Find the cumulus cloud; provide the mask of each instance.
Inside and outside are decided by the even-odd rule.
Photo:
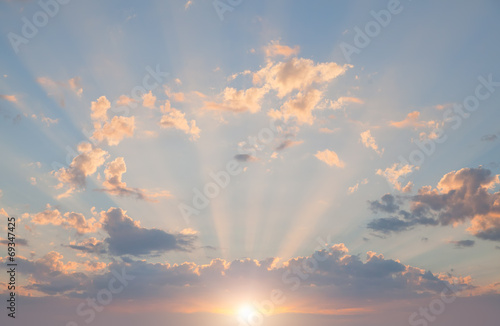
[[[110,236],[105,240],[109,247],[110,252],[117,255],[145,255],[170,251],[190,251],[194,249],[194,243],[197,238],[195,234],[170,233],[157,229],[148,229],[141,227],[139,222],[134,220],[125,213],[122,209],[113,207],[106,211],[101,211],[101,221],[103,228]]]
[[[219,102],[215,102],[205,101],[204,104],[203,109],[212,110],[216,110],[236,112],[238,113],[247,111],[254,113],[260,111],[263,97],[268,93],[269,89],[265,86],[260,88],[256,87],[249,88],[245,90],[237,90],[231,87],[226,87],[223,92],[218,96],[223,99]]]
[[[74,270],[78,268],[79,264],[71,261],[64,263],[62,254],[55,251],[51,251],[39,259],[33,260],[29,260],[20,256],[17,257],[18,264],[22,264],[23,268],[19,269],[19,273],[29,275],[29,284],[23,287],[30,292],[34,290],[44,294],[54,295],[61,294],[71,291],[82,291],[88,288],[90,277],[83,273]],[[0,261],[4,260],[0,257]]]
[[[201,130],[197,126],[195,120],[187,121],[185,114],[178,110],[170,107],[170,102],[167,101],[165,105],[162,110],[166,113],[162,117],[160,121],[160,126],[163,128],[172,128],[180,130],[189,135],[191,140],[195,140],[199,139]]]
[[[384,149],[383,148],[379,149],[375,139],[371,134],[370,130],[366,130],[360,134],[362,144],[367,148],[370,148],[374,150],[378,155],[382,155],[384,151]]]
[[[500,192],[491,192],[500,182],[498,175],[493,175],[489,169],[480,168],[467,168],[450,172],[443,176],[435,188],[428,186],[420,188],[417,195],[411,196],[404,199],[410,205],[408,210],[400,209],[396,217],[377,219],[368,224],[370,228],[382,231],[401,231],[416,225],[456,225],[471,221],[470,226],[467,230],[478,238],[489,240],[500,241]],[[372,208],[392,207],[385,212],[394,213],[396,209],[394,205],[389,205],[393,201],[383,200],[383,203],[378,201],[371,202]]]
[[[111,104],[108,99],[104,96],[102,96],[97,99],[97,101],[92,101],[91,104],[91,118],[94,120],[106,121],[107,119],[107,110],[111,108]]]
[[[454,277],[449,275],[435,274],[422,269],[404,264],[397,260],[387,259],[382,255],[369,251],[361,259],[359,255],[351,255],[344,244],[335,244],[305,256],[292,258],[281,263],[274,257],[262,260],[244,259],[229,261],[222,259],[215,259],[206,264],[198,264],[186,262],[181,264],[157,263],[127,258],[116,260],[108,266],[108,270],[121,271],[135,278],[127,284],[127,290],[119,295],[123,300],[134,299],[134,305],[141,304],[141,300],[160,300],[164,308],[171,312],[189,307],[189,312],[198,312],[207,309],[207,304],[213,303],[226,307],[234,307],[235,297],[226,293],[246,293],[249,289],[257,297],[269,296],[272,290],[277,288],[285,293],[296,292],[293,296],[287,296],[287,305],[313,313],[333,311],[339,308],[339,301],[347,310],[362,306],[373,300],[386,303],[414,299],[418,297],[428,300],[446,289],[462,293],[473,287],[471,277]],[[45,280],[45,290],[57,288],[54,279],[46,278],[50,271],[60,270],[62,275],[68,275],[68,264],[62,264],[60,254],[53,253],[43,261],[24,261],[27,273],[32,273],[35,284],[41,284],[41,279]],[[99,290],[103,289],[116,274],[109,272],[80,278],[78,282],[69,282],[68,287],[59,288],[67,293],[70,286],[74,286],[74,293],[85,285],[83,293],[85,297],[94,297]],[[44,274],[39,270],[44,266]]]
[[[155,106],[156,99],[157,99],[155,95],[152,94],[152,91],[149,91],[149,92],[145,94],[142,96],[143,102],[142,106],[149,108],[154,108]]]
[[[30,217],[31,222],[38,225],[52,225],[61,226],[66,229],[71,229],[75,230],[78,234],[82,234],[95,232],[102,226],[97,222],[95,218],[86,219],[83,214],[72,212],[67,212],[63,214],[57,209],[52,207],[48,203],[44,211],[35,214],[31,214]]]
[[[345,65],[341,66],[333,62],[319,63],[315,64],[313,60],[302,58],[296,58],[294,57],[287,61],[275,63],[269,62],[266,67],[254,73],[253,78],[254,84],[266,84],[278,92],[278,97],[281,98],[295,90],[299,90],[304,91],[314,84],[322,84],[328,82],[337,77],[345,73],[352,65]]]
[[[292,48],[288,46],[279,44],[279,41],[272,41],[270,44],[264,47],[265,55],[268,57],[273,57],[278,56],[289,57],[293,55],[297,55],[300,50],[300,46],[296,46]]]
[[[98,141],[106,141],[107,144],[111,146],[117,145],[126,137],[132,137],[134,133],[135,127],[135,117],[114,116],[111,121],[104,122],[104,124],[99,123],[95,123],[94,126],[95,129],[92,138]]]
[[[394,213],[399,210],[399,205],[395,202],[397,201],[395,197],[393,195],[389,194],[385,194],[381,199],[382,200],[368,201],[370,205],[370,209],[375,213],[380,212],[390,213]]]
[[[345,163],[339,159],[338,155],[333,151],[326,149],[322,151],[318,151],[315,155],[316,158],[330,166],[336,166],[342,168],[345,166]]]
[[[78,147],[80,154],[75,157],[68,168],[63,167],[51,173],[59,180],[59,184],[55,188],[60,189],[66,186],[67,188],[66,192],[60,195],[59,198],[66,197],[73,193],[73,192],[86,187],[86,178],[96,172],[98,167],[104,164],[108,154],[107,152],[99,148],[93,148],[91,144],[83,141]]]
[[[305,92],[300,92],[293,98],[285,102],[281,108],[284,115],[285,121],[290,117],[296,117],[298,124],[313,124],[314,118],[312,112],[316,107],[322,98],[322,92],[316,89],[311,89]]]
[[[103,183],[104,189],[98,189],[98,190],[109,193],[109,194],[119,196],[132,196],[137,198],[137,199],[149,201],[156,202],[155,198],[162,197],[168,197],[171,195],[167,191],[157,192],[149,192],[143,189],[138,188],[134,188],[128,187],[126,183],[122,181],[122,176],[127,170],[125,162],[123,157],[118,157],[113,161],[107,164],[106,168],[104,172],[105,176],[105,180]]]

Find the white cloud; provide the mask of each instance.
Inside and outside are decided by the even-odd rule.
[[[77,147],[80,154],[75,157],[68,168],[62,168],[57,171],[53,171],[52,173],[60,182],[55,188],[60,189],[66,186],[67,188],[66,192],[58,196],[58,198],[66,197],[73,193],[76,190],[84,188],[86,185],[86,178],[96,172],[98,167],[104,164],[108,153],[100,148],[93,148],[90,143],[83,142]]]
[[[326,149],[323,151],[318,151],[315,155],[316,158],[330,166],[336,166],[341,168],[345,167],[345,163],[339,159],[338,155],[333,151]]]
[[[400,163],[395,163],[390,167],[384,170],[380,170],[382,169],[377,170],[376,174],[385,177],[387,180],[395,189],[406,192],[411,191],[411,187],[412,183],[409,182],[403,187],[399,179],[411,173],[419,167],[408,164],[405,165]]]
[[[371,134],[370,130],[366,130],[360,134],[361,140],[363,144],[366,148],[370,148],[374,150],[375,152],[381,156],[383,154],[384,150],[383,148],[379,149],[375,139]]]

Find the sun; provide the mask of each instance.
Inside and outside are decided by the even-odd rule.
[[[246,305],[242,305],[238,310],[238,316],[245,320],[247,320],[256,312],[255,308],[252,305],[248,304],[244,304]]]

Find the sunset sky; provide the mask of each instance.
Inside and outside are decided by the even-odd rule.
[[[188,0],[154,1],[0,0],[0,255],[1,325],[77,326],[82,325],[154,325],[338,326],[465,325],[497,326],[500,315],[500,42],[499,1],[340,1]],[[7,217],[16,217],[16,319],[9,317],[5,299],[9,298]]]

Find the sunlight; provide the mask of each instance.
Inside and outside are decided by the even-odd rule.
[[[238,309],[238,316],[242,318],[244,320],[249,320],[252,315],[256,313],[256,312],[255,308],[251,305],[249,304],[245,304]]]

